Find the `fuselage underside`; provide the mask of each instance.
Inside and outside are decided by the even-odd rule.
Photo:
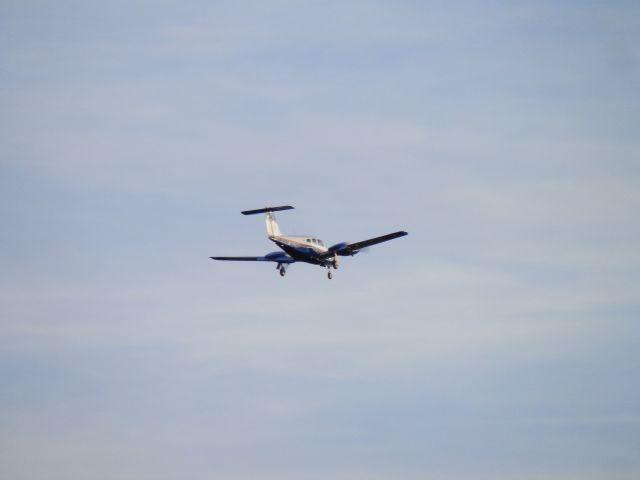
[[[313,237],[299,236],[280,235],[278,236],[269,236],[269,239],[290,256],[297,261],[324,266],[334,265],[335,260],[332,256],[328,258],[318,258],[318,256],[328,251],[328,249],[321,240]]]

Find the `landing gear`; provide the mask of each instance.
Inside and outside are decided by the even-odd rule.
[[[283,277],[285,276],[286,272],[285,265],[281,263],[278,263],[276,268],[279,270],[280,276]]]
[[[326,264],[327,270],[328,268],[327,277],[328,279],[332,279],[332,276],[331,267],[335,268],[333,269],[338,269],[338,257],[335,253],[333,259],[331,263]]]

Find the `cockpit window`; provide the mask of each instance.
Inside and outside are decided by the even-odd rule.
[[[314,244],[320,246],[324,246],[324,244],[322,241],[322,240],[315,238],[307,238],[305,239],[307,243]]]

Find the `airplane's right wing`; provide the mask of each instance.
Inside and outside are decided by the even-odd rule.
[[[399,231],[393,233],[362,241],[358,242],[350,243],[345,249],[340,251],[339,253],[344,253],[349,254],[349,251],[357,251],[363,248],[371,246],[380,243],[384,242],[407,235],[407,232],[403,231]]]
[[[396,232],[373,238],[357,242],[349,243],[343,243],[337,244],[332,247],[326,252],[322,253],[318,257],[323,258],[327,258],[331,257],[335,254],[343,256],[352,255],[356,253],[361,249],[407,235],[408,233],[404,231],[398,231]]]

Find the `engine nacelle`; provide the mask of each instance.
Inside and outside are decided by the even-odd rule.
[[[359,252],[357,251],[359,250],[351,250],[349,247],[349,243],[347,242],[342,242],[329,247],[329,251],[337,252],[337,255],[342,256],[350,256],[354,255]]]
[[[289,258],[287,254],[283,252],[279,251],[275,251],[270,253],[266,255],[265,256],[264,258],[271,261],[285,260]]]
[[[343,249],[349,246],[347,242],[341,242],[330,247],[329,250],[330,251],[335,251]]]

